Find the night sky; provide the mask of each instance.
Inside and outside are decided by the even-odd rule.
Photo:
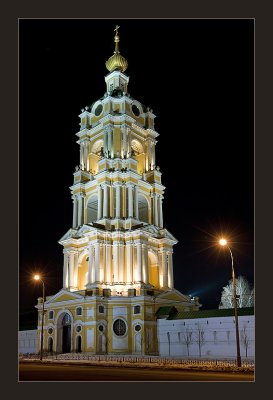
[[[129,67],[125,73],[130,77],[128,91],[132,97],[151,108],[156,116],[155,129],[160,134],[156,148],[156,162],[162,173],[162,183],[166,187],[163,205],[164,225],[179,241],[174,248],[174,286],[183,293],[199,296],[204,309],[218,307],[222,288],[231,277],[231,263],[229,254],[214,243],[223,232],[230,238],[237,275],[244,275],[252,284],[254,280],[253,229],[254,222],[254,172],[253,95],[253,20],[234,20],[182,19],[166,20],[134,19],[128,20],[105,19],[57,20],[20,20],[19,29],[19,162],[20,222],[19,289],[21,313],[33,310],[42,288],[31,281],[32,273],[40,271],[45,278],[47,296],[54,294],[62,288],[62,271],[63,265],[62,246],[56,243],[72,225],[72,202],[69,187],[73,182],[73,173],[79,162],[79,146],[76,142],[81,109],[102,97],[106,90],[104,76],[108,73],[104,63],[114,52],[114,26],[120,25],[120,52],[128,61]]]

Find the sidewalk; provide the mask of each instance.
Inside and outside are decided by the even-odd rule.
[[[239,367],[228,365],[222,365],[224,364],[218,365],[206,364],[205,361],[202,365],[191,362],[182,364],[173,360],[172,364],[163,364],[159,362],[147,362],[143,361],[139,362],[131,361],[128,360],[124,361],[121,357],[119,361],[100,360],[90,359],[83,360],[71,359],[54,359],[44,358],[41,362],[38,357],[30,359],[26,357],[21,357],[19,360],[20,363],[32,363],[55,364],[69,365],[94,366],[116,367],[120,368],[123,367],[140,368],[163,369],[188,370],[193,370],[200,371],[205,370],[218,372],[225,371],[254,373],[254,366],[247,366]]]

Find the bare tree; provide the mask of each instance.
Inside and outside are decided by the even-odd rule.
[[[192,343],[192,332],[193,334],[192,330],[191,330],[187,327],[184,333],[183,332],[184,342],[186,344],[187,348],[187,353],[189,357],[189,348]]]
[[[204,329],[201,324],[198,324],[197,330],[195,334],[195,340],[198,345],[199,349],[199,355],[201,358],[201,353],[202,347],[205,343],[205,333]]]
[[[254,290],[251,286],[247,279],[240,275],[235,282],[236,286],[237,302],[237,307],[239,308],[248,307],[252,307],[254,304]],[[221,296],[221,301],[219,305],[219,309],[234,308],[233,293],[233,283],[230,279],[227,286],[223,287],[223,290]]]
[[[245,355],[247,359],[249,344],[249,335],[248,337],[246,326],[244,326],[240,333],[241,341],[245,349]]]

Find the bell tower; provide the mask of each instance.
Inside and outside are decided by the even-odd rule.
[[[161,171],[157,165],[155,148],[159,134],[155,129],[153,111],[131,96],[128,91],[129,78],[125,73],[128,66],[127,60],[120,54],[118,27],[116,25],[114,38],[115,46],[114,54],[105,62],[109,73],[105,77],[106,91],[103,97],[82,109],[80,115],[80,129],[76,134],[79,147],[79,163],[75,169],[72,186],[70,187],[73,206],[72,226],[59,242],[63,247],[64,260],[63,265],[63,288],[58,294],[48,299],[46,307],[52,310],[58,306],[58,296],[70,317],[71,327],[78,317],[77,310],[81,307],[85,323],[80,330],[73,333],[77,337],[81,333],[81,339],[76,341],[83,344],[83,350],[92,353],[157,354],[156,321],[159,310],[167,307],[185,311],[199,308],[198,300],[182,294],[174,289],[173,268],[173,246],[178,242],[164,226],[163,209],[165,187],[161,183]],[[56,330],[63,325],[56,320]],[[74,345],[72,329],[72,351]],[[62,337],[58,332],[57,338]]]

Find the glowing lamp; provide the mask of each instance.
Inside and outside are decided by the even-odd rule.
[[[34,279],[36,280],[40,280],[40,276],[38,275],[34,275]]]
[[[222,237],[219,241],[219,244],[222,246],[226,246],[227,244],[227,240],[223,238]]]

